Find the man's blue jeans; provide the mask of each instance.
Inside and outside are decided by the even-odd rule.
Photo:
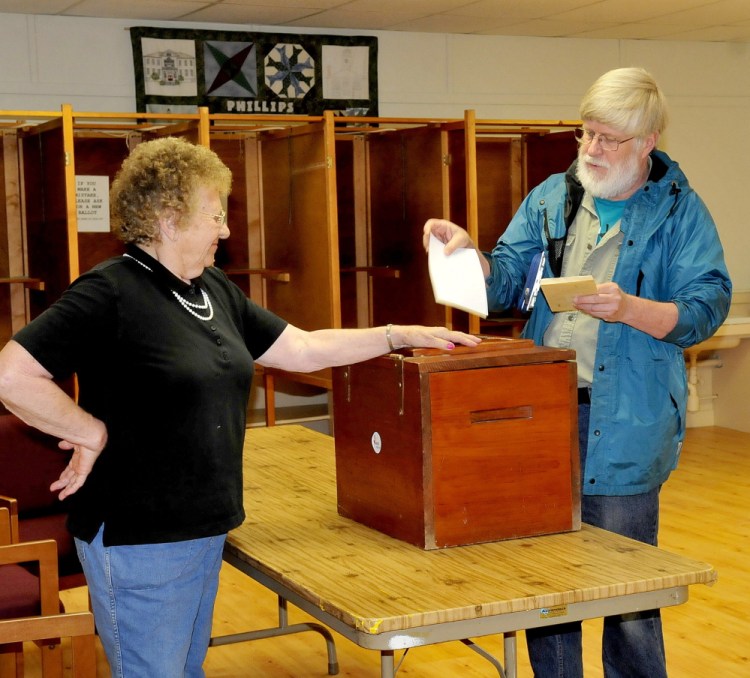
[[[203,678],[204,672],[202,667],[208,647],[225,535],[215,537],[171,543],[103,547],[101,529],[91,544],[76,539],[76,545],[88,585],[98,632],[109,662],[112,676],[118,678]]]
[[[605,678],[666,678],[666,665],[660,615],[658,610],[605,618],[602,641],[602,658]],[[586,495],[582,496],[582,521],[652,545],[657,545],[659,510],[659,488],[645,494],[613,497]],[[527,630],[526,635],[530,660],[536,678],[579,678],[583,676],[581,623],[571,623],[542,628]],[[583,472],[587,447],[590,405],[579,405],[579,436],[581,455],[581,471]]]

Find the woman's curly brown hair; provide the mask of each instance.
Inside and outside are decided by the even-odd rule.
[[[158,216],[166,210],[174,210],[179,222],[193,213],[196,190],[200,186],[215,188],[224,200],[230,191],[232,179],[231,171],[214,152],[203,146],[196,145],[177,137],[166,137],[138,144],[123,163],[112,184],[110,191],[110,212],[113,232],[125,243],[147,244],[159,238]]]

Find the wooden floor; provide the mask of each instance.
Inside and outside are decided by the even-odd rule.
[[[674,678],[745,678],[750,676],[750,443],[750,434],[721,428],[710,427],[689,429],[680,465],[662,491],[661,547],[712,563],[719,572],[719,582],[712,587],[693,586],[689,603],[664,610],[663,614],[670,676]],[[205,674],[210,678],[236,678],[248,676],[271,678],[327,676],[327,662],[324,641],[316,634],[307,633],[283,638],[262,640],[238,645],[209,648]],[[276,621],[276,597],[226,564],[222,571],[213,632],[217,635],[274,625]],[[488,662],[458,642],[410,650],[397,675],[430,678],[499,676]],[[341,676],[376,677],[380,675],[378,653],[362,649],[335,634]],[[602,622],[594,621],[584,623],[586,678],[601,677],[599,634]],[[85,588],[64,593],[68,609],[82,609],[85,605]],[[531,678],[522,634],[519,634],[519,678]],[[498,657],[502,657],[502,640],[498,636],[481,639],[481,646]],[[27,677],[40,676],[33,645],[27,650]],[[305,614],[290,606],[290,623],[309,619]],[[107,664],[100,650],[99,676],[109,676]]]

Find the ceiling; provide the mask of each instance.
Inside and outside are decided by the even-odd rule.
[[[131,19],[140,23],[170,21],[275,26],[319,29],[428,32],[491,35],[581,38],[746,42],[750,41],[750,0],[0,0],[0,13],[11,13]]]

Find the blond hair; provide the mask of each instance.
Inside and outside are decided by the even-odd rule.
[[[581,102],[579,111],[581,119],[593,121],[618,129],[627,134],[642,137],[654,132],[661,134],[667,126],[668,116],[666,100],[661,90],[651,74],[641,67],[627,67],[612,70],[599,77],[585,94]]]
[[[138,144],[124,161],[113,182],[110,191],[110,211],[113,232],[125,243],[148,244],[159,237],[158,216],[166,210],[173,210],[179,223],[195,210],[196,190],[200,186],[216,189],[224,201],[231,189],[232,175],[229,169],[214,152],[205,147],[196,145],[177,137],[165,137]]]

